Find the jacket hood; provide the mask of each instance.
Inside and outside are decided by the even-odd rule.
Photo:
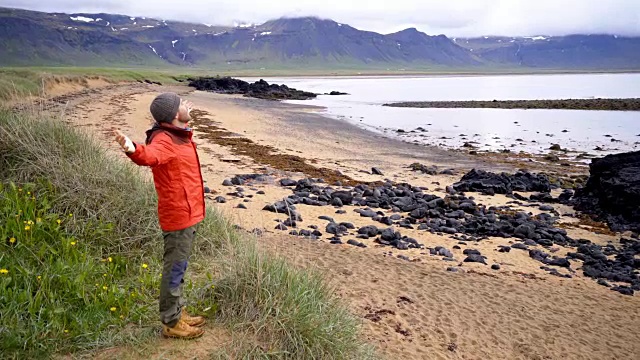
[[[190,128],[183,129],[170,124],[162,123],[155,122],[151,129],[146,131],[146,137],[145,144],[149,145],[155,133],[160,130],[167,131],[176,136],[184,138],[190,138],[192,133],[192,129]]]

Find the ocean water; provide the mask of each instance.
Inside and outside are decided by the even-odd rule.
[[[351,94],[343,96],[320,96],[315,100],[289,102],[323,107],[318,112],[332,118],[351,122],[365,128],[407,141],[458,149],[466,142],[472,142],[481,150],[494,151],[504,149],[534,153],[548,153],[551,144],[558,144],[571,151],[571,157],[584,152],[597,156],[640,149],[640,112],[556,110],[474,109],[427,109],[382,107],[384,103],[406,101],[563,99],[572,98],[627,98],[640,97],[640,74],[572,74],[566,75],[446,76],[416,77],[353,77],[301,78],[265,78],[268,82],[282,84],[302,90],[325,93],[335,90]],[[418,127],[426,129],[413,132]],[[398,128],[407,133],[397,133]]]

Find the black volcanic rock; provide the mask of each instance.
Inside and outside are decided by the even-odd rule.
[[[590,167],[590,176],[584,188],[577,189],[574,197],[571,202],[577,210],[596,216],[600,220],[606,221],[613,231],[624,231],[629,230],[640,231],[640,180],[640,151],[605,156],[604,158],[592,160]]]
[[[384,175],[380,169],[376,167],[373,167],[372,170],[372,174],[377,175]]]
[[[481,192],[488,190],[500,194],[510,194],[514,191],[533,192],[531,191],[544,192],[548,192],[552,189],[550,182],[546,175],[542,174],[534,174],[527,172],[520,171],[514,174],[509,174],[505,173],[497,174],[480,170],[474,169],[463,176],[461,180],[453,185],[454,189],[459,192]]]
[[[481,264],[487,265],[486,261],[486,257],[480,255],[472,254],[466,258],[465,257],[464,262],[472,262],[483,263]]]
[[[640,241],[622,238],[620,242],[622,246],[618,249],[614,248],[616,254],[614,259],[609,259],[603,250],[602,246],[590,243],[586,243],[579,246],[576,253],[568,253],[567,258],[579,259],[583,261],[582,267],[584,275],[596,279],[601,279],[617,282],[624,282],[630,284],[633,289],[640,290],[640,277],[637,272],[640,267],[640,259],[635,258],[640,254]]]
[[[189,79],[189,86],[197,89],[197,90],[228,94],[242,94],[246,96],[271,100],[305,100],[315,98],[316,94],[295,89],[290,88],[285,85],[270,84],[262,79],[254,83],[249,83],[242,80],[228,77],[202,77],[198,78],[193,78]]]
[[[442,198],[434,194],[427,194],[424,188],[405,183],[361,184],[351,187],[343,187],[337,192],[333,186],[324,185],[312,179],[301,179],[294,190],[289,187],[293,194],[281,201],[265,206],[264,210],[288,214],[292,220],[301,221],[294,205],[308,199],[352,199],[345,207],[390,227],[381,229],[375,226],[365,226],[357,229],[357,235],[348,230],[355,230],[352,223],[335,223],[331,217],[321,216],[329,222],[326,228],[327,233],[341,237],[350,234],[359,239],[368,239],[377,244],[401,250],[425,247],[416,240],[399,234],[398,227],[408,227],[433,233],[453,233],[451,237],[466,245],[470,242],[482,241],[489,237],[516,238],[523,239],[511,246],[499,246],[498,251],[507,252],[512,248],[527,251],[532,258],[543,263],[550,273],[557,276],[567,277],[572,275],[558,273],[559,268],[571,269],[572,261],[582,261],[583,265],[575,262],[576,268],[582,268],[587,276],[608,281],[629,283],[631,290],[640,289],[640,282],[635,272],[640,268],[640,259],[635,258],[640,252],[640,241],[632,239],[621,239],[622,248],[611,245],[600,247],[591,244],[586,240],[576,240],[569,237],[566,230],[554,226],[557,218],[547,213],[535,215],[521,211],[514,211],[509,205],[487,207],[460,193],[450,194]],[[569,252],[565,258],[552,256],[536,247],[540,246],[550,247],[554,245],[578,247],[576,254]],[[477,250],[467,249],[462,252],[471,261],[487,261]],[[453,254],[446,249],[438,247],[429,251],[449,259]],[[545,192],[532,197],[541,200],[548,199]],[[317,238],[323,234],[316,230],[312,235]],[[452,249],[461,250],[458,245]],[[323,206],[331,206],[325,201]],[[615,255],[615,260],[607,257]],[[555,249],[548,249],[552,254]]]
[[[438,173],[438,168],[435,166],[426,166],[422,164],[416,163],[414,163],[410,165],[410,169],[414,171],[419,171],[425,174],[430,175],[437,175]]]

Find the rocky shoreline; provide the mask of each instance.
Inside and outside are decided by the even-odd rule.
[[[387,180],[383,183],[346,186],[339,181],[328,183],[318,178],[304,178],[296,181],[289,178],[280,179],[277,183],[293,193],[282,200],[265,206],[262,211],[285,215],[286,219],[276,219],[275,230],[310,240],[318,240],[328,236],[326,240],[335,245],[345,244],[365,248],[369,246],[362,240],[372,240],[375,245],[402,251],[413,249],[426,251],[432,256],[440,256],[443,261],[454,263],[478,263],[490,266],[493,271],[501,270],[500,263],[488,264],[486,256],[472,246],[492,237],[514,239],[511,246],[500,245],[494,250],[503,253],[513,250],[526,251],[531,258],[541,263],[540,268],[552,275],[567,278],[573,277],[577,270],[582,270],[583,275],[597,280],[598,284],[629,296],[640,290],[640,258],[640,242],[637,234],[631,234],[635,239],[622,237],[618,246],[611,244],[603,246],[586,239],[576,239],[569,236],[566,230],[558,226],[559,214],[551,204],[573,204],[574,191],[566,188],[557,198],[551,195],[551,190],[560,188],[561,183],[551,181],[546,174],[534,174],[523,171],[497,174],[473,169],[447,190],[444,197],[429,193],[427,188]],[[298,205],[333,208],[334,214],[346,214],[349,208],[363,218],[368,218],[381,225],[358,226],[349,222],[337,222],[329,214],[318,217],[327,222],[324,229],[316,225],[303,226],[304,219],[297,209]],[[511,204],[500,206],[488,206],[478,203],[473,196],[467,196],[464,192],[479,192],[485,195],[506,194],[515,206],[527,202],[535,204],[543,212],[537,215],[515,210]],[[427,247],[416,238],[402,235],[402,228],[428,232],[432,234],[457,240],[459,244],[450,249],[442,246]],[[224,181],[223,186],[252,186],[257,181],[270,181],[268,175],[240,175]],[[227,195],[244,198],[244,188],[239,187]],[[461,250],[464,245],[464,260],[454,258],[452,250]],[[558,256],[559,247],[568,249],[564,256]],[[464,271],[459,267],[449,266],[449,271]],[[534,192],[528,197],[522,196],[519,192]],[[412,166],[412,171],[423,171],[417,166]],[[410,260],[406,255],[397,255],[401,259]],[[381,173],[379,169],[372,169],[372,173]]]
[[[229,77],[202,77],[198,78],[190,78],[188,85],[198,90],[214,92],[224,94],[239,94],[244,96],[270,100],[306,100],[316,98],[317,94],[290,88],[286,85],[270,84],[262,79],[254,83],[250,83],[242,80]],[[343,95],[337,92],[330,95]]]
[[[343,169],[326,168],[304,158],[280,153],[275,148],[255,143],[239,135],[224,130],[210,119],[211,114],[197,111],[194,115],[194,126],[201,137],[229,149],[235,155],[249,157],[259,164],[267,165],[276,172],[239,175],[225,180],[222,187],[233,187],[234,191],[222,191],[228,197],[218,196],[214,200],[219,203],[231,202],[238,209],[245,209],[255,196],[265,196],[255,188],[263,184],[272,184],[279,188],[280,200],[261,205],[262,212],[272,213],[276,223],[252,230],[260,234],[274,231],[312,241],[325,241],[331,244],[362,248],[379,247],[401,252],[396,257],[411,261],[412,251],[434,257],[441,257],[453,271],[464,271],[461,266],[466,263],[478,263],[494,271],[501,270],[501,262],[495,262],[486,245],[478,246],[488,239],[502,238],[509,242],[492,246],[495,252],[525,251],[528,257],[540,263],[540,269],[554,276],[572,278],[581,270],[582,275],[596,279],[597,283],[629,296],[640,290],[639,263],[634,257],[640,254],[640,243],[635,234],[616,235],[610,231],[606,233],[621,240],[605,245],[570,234],[573,224],[585,224],[595,232],[601,225],[587,216],[601,210],[584,200],[584,211],[575,215],[558,212],[556,203],[571,207],[580,201],[573,190],[587,187],[586,167],[581,170],[549,160],[540,163],[514,159],[509,160],[514,169],[525,167],[536,169],[498,173],[473,169],[451,186],[430,191],[427,187],[415,185],[405,176],[400,181],[387,179],[385,166],[371,168],[367,173],[377,176],[377,181],[364,181],[342,173]],[[458,169],[413,163],[402,171],[427,176],[454,176],[460,173]],[[434,236],[456,240],[457,246],[433,246],[423,239]],[[481,200],[468,194],[474,192],[487,196],[505,196],[510,199],[504,206],[488,199]],[[301,179],[277,178],[283,174],[304,174]],[[542,212],[536,215],[525,208],[533,207]],[[311,122],[304,121],[306,132],[311,131]],[[551,151],[562,151],[562,146],[554,145]],[[600,176],[592,169],[592,179]],[[613,160],[624,169],[624,162]],[[308,219],[309,211],[317,214]],[[574,217],[575,223],[565,221]],[[498,154],[513,157],[517,154]],[[320,124],[326,130],[327,122]],[[422,231],[432,235],[421,236]]]
[[[599,99],[575,99],[553,100],[503,100],[481,101],[439,101],[407,102],[389,103],[382,105],[389,107],[432,108],[489,108],[512,109],[554,109],[577,110],[596,110],[619,111],[640,111],[640,99],[636,98],[616,99]]]

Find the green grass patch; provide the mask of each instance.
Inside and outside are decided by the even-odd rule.
[[[3,305],[0,314],[3,324],[1,334],[3,353],[9,356],[41,357],[56,352],[86,349],[106,338],[115,336],[127,323],[149,322],[152,313],[149,308],[153,301],[159,283],[156,263],[151,267],[140,259],[131,258],[123,254],[107,254],[91,239],[113,235],[112,224],[98,222],[88,223],[81,234],[66,230],[78,220],[72,213],[62,214],[52,211],[50,200],[56,197],[50,184],[27,184],[23,187],[11,183],[0,186],[0,253],[0,301]]]
[[[4,358],[40,358],[69,353],[90,358],[102,349],[116,347],[132,350],[133,357],[150,356],[139,349],[154,349],[158,328],[157,302],[162,246],[156,211],[157,201],[153,184],[142,175],[140,168],[107,152],[91,136],[56,119],[45,118],[37,113],[17,113],[0,109],[0,202],[1,235],[0,258],[0,291],[1,308],[0,351]],[[296,268],[281,259],[257,250],[254,238],[240,233],[214,209],[209,208],[205,219],[200,226],[185,288],[192,313],[208,314],[212,325],[225,327],[232,335],[232,344],[211,354],[211,358],[368,359],[374,356],[370,348],[360,338],[358,321],[317,273]]]
[[[23,68],[15,67],[0,68],[0,101],[21,99],[25,97],[46,95],[46,90],[50,87],[62,83],[68,83],[88,86],[88,81],[99,79],[114,83],[121,82],[142,82],[146,81],[157,82],[164,84],[176,84],[180,81],[185,79],[189,76],[166,70],[156,70],[104,68],[60,67],[27,67]]]

